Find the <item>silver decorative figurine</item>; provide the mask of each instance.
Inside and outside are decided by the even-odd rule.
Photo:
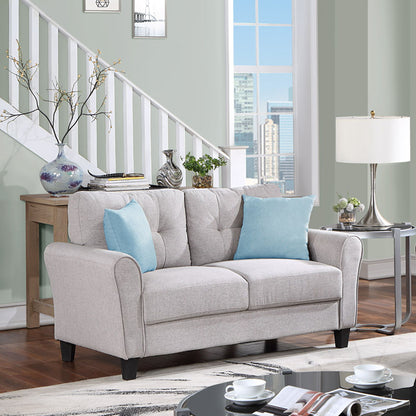
[[[180,168],[174,164],[173,159],[173,155],[176,150],[170,149],[162,151],[167,159],[166,163],[158,170],[157,180],[157,184],[161,186],[172,188],[178,188],[181,186],[183,177],[182,172]]]

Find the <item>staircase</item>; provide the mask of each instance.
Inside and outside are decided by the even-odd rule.
[[[149,182],[154,183],[158,168],[166,161],[162,150],[170,148],[176,149],[178,162],[189,152],[198,157],[206,153],[214,157],[223,156],[228,160],[227,166],[214,171],[214,186],[239,186],[245,183],[245,150],[228,148],[227,153],[204,138],[130,81],[120,72],[110,71],[105,83],[105,111],[111,113],[109,120],[104,117],[93,122],[87,116],[85,124],[78,123],[69,134],[67,157],[81,166],[85,171],[90,170],[97,173],[110,172],[143,172]],[[64,85],[72,85],[81,74],[79,89],[84,92],[89,91],[88,77],[92,72],[92,64],[89,57],[95,58],[96,54],[46,15],[29,0],[9,0],[9,56],[18,57],[19,24],[23,19],[28,18],[29,41],[27,57],[34,63],[39,63],[38,70],[33,79],[33,88],[35,92],[41,91],[40,95],[52,88],[52,83],[58,81]],[[55,140],[36,112],[31,117],[21,116],[15,122],[0,122],[0,129],[12,137],[47,162],[53,160],[57,154]],[[11,111],[35,108],[30,96],[23,95],[16,76],[9,74],[9,93],[8,102],[0,97],[0,113],[5,109]],[[97,101],[101,102],[102,97],[97,98],[99,91],[89,100],[89,106],[92,112],[96,111]],[[40,42],[40,25],[47,25],[47,42]],[[47,43],[47,62],[40,62],[40,48]],[[62,51],[62,39],[66,45],[67,52],[64,63],[59,55],[58,44]],[[45,101],[45,110],[50,116],[54,107]],[[42,79],[47,79],[41,71],[47,71],[47,78],[49,85],[42,86]],[[185,172],[182,164],[178,163],[183,170],[183,186],[187,185]],[[68,115],[60,112],[58,119],[63,122]],[[103,66],[109,66],[107,62],[99,58],[100,62]],[[89,182],[89,175],[85,174],[84,185]]]

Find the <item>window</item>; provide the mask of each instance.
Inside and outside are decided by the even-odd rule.
[[[229,64],[229,74],[230,144],[237,146],[247,146],[246,165],[246,183],[278,183],[284,195],[318,194],[317,105],[316,26],[316,0],[229,0],[228,8]]]

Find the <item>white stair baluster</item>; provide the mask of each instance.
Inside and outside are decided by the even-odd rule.
[[[220,185],[220,174],[219,176],[220,171],[218,170],[221,168],[217,168],[212,172],[213,176],[213,186],[215,187],[219,187]],[[218,152],[211,148],[210,149],[210,155],[214,158],[218,158],[219,155]]]
[[[105,106],[105,110],[108,114],[108,117],[106,119],[106,167],[107,173],[116,173],[116,163],[115,130],[115,80],[113,71],[109,71],[105,83],[105,91],[106,97]]]
[[[166,158],[164,154],[163,155],[163,150],[165,150],[169,149],[168,134],[168,116],[163,110],[159,110],[159,163],[160,167],[166,162]]]
[[[193,138],[193,154],[197,159],[201,157],[202,155],[202,142],[198,137],[194,135]]]
[[[17,42],[19,39],[19,0],[9,0],[9,56],[18,59],[18,46]],[[11,105],[17,109],[19,109],[19,85],[17,77],[14,75],[17,71],[15,66],[13,62],[9,59],[9,69],[11,73],[9,75],[9,101]]]
[[[87,117],[87,159],[96,166],[97,164],[97,122],[93,120],[89,117]],[[93,72],[94,66],[92,60],[96,58],[90,54],[86,54],[86,78],[85,93],[82,99],[85,99],[91,89],[91,85],[89,79]],[[96,92],[93,92],[88,102],[88,110],[92,113],[96,113]]]
[[[131,173],[135,171],[134,166],[134,136],[133,113],[133,91],[131,86],[125,82],[123,82],[123,113],[124,135],[124,173]]]
[[[179,168],[181,169],[183,177],[182,182],[182,186],[186,186],[186,172],[184,167],[183,166],[183,162],[185,158],[185,128],[181,123],[177,122],[176,123],[176,143],[177,157]]]
[[[151,157],[152,153],[151,146],[151,104],[149,99],[145,96],[141,96],[141,114],[142,136],[142,160],[143,172],[146,179],[151,183],[152,181],[152,162]]]
[[[48,25],[48,63],[49,85],[49,117],[54,126],[56,134],[60,139],[59,126],[59,110],[56,110],[55,99],[55,88],[58,81],[58,56],[59,58],[58,49],[58,28],[54,24],[50,23]]]
[[[29,41],[29,58],[31,62],[31,65],[39,64],[39,13],[33,8],[29,6],[29,34],[30,32]],[[32,73],[33,73],[33,77],[31,83],[32,90],[39,100],[39,66],[35,72],[35,67]],[[31,95],[29,95],[29,110],[33,110],[36,106],[36,102],[35,98]],[[35,111],[31,116],[33,122],[39,125],[39,112]]]
[[[74,89],[73,102],[75,103],[78,98],[78,85],[76,81],[78,80],[78,49],[77,44],[72,38],[68,38],[68,90]],[[78,122],[71,130],[68,136],[68,143],[73,151],[78,152]],[[73,120],[77,118],[79,109],[77,107]],[[68,115],[71,117],[71,114]]]

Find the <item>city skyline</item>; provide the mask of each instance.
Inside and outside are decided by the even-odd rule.
[[[235,144],[247,146],[247,183],[267,182],[279,183],[282,193],[294,193],[293,98],[292,55],[292,0],[234,0],[234,108],[235,116],[234,120]]]
[[[293,90],[291,86],[286,92],[284,101],[267,101],[264,114],[256,112],[256,91],[254,74],[245,74],[237,73],[234,78],[235,144],[247,146],[247,162],[246,166],[248,183],[267,182],[279,183],[282,193],[289,194],[294,193],[293,119]]]

